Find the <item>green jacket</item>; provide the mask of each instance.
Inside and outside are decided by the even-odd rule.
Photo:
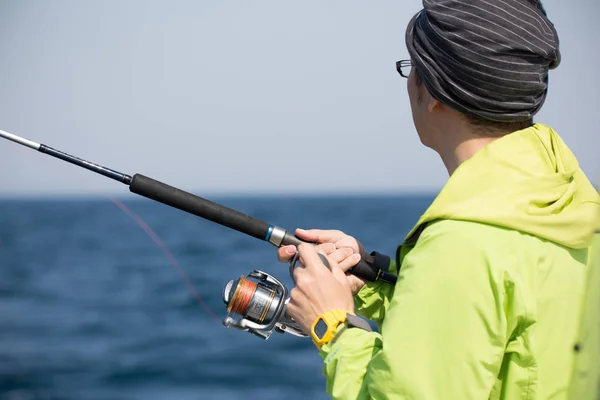
[[[491,143],[460,165],[398,249],[396,261],[390,264],[390,272],[397,272],[396,265],[401,265],[397,286],[392,287],[384,283],[367,283],[355,298],[356,312],[377,322],[379,332],[369,332],[359,329],[346,329],[332,342],[321,349],[328,392],[334,399],[529,399],[566,398],[574,356],[573,347],[578,331],[579,311],[586,278],[588,252],[600,203],[600,197],[579,167],[576,159],[555,131],[544,125],[538,124],[512,133]]]
[[[589,261],[589,266],[586,282],[586,290],[583,294],[583,306],[580,313],[579,332],[575,347],[575,358],[569,391],[569,400],[600,400],[600,215]]]

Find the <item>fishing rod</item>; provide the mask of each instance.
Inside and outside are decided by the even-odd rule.
[[[189,213],[264,241],[268,242],[277,247],[310,243],[301,239],[282,228],[166,184],[138,173],[131,176],[82,159],[37,142],[0,130],[0,137],[97,173],[129,186],[129,190],[133,193]],[[228,315],[224,322],[226,326],[245,330],[267,339],[273,330],[280,332],[289,332],[298,336],[305,336],[295,322],[285,313],[285,307],[289,299],[289,291],[278,279],[267,273],[256,270],[252,273],[233,281],[229,281],[223,292],[223,299],[227,306]],[[348,272],[367,281],[379,281],[395,285],[397,277],[364,260],[360,260],[358,264],[351,268]],[[298,253],[290,262],[290,276],[296,266]],[[231,313],[240,315],[245,318],[236,320],[231,317]],[[324,263],[328,266],[327,260],[322,258]]]

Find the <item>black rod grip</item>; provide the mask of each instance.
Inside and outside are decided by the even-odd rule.
[[[269,230],[269,223],[259,220],[237,211],[173,187],[161,182],[140,174],[135,174],[129,186],[131,192],[173,207],[219,224],[230,228],[262,240],[266,240],[266,236]]]
[[[129,188],[131,192],[192,214],[230,228],[261,240],[268,240],[270,224],[219,204],[181,190],[140,174],[135,174],[132,179]],[[362,260],[348,272],[368,281],[381,280],[395,285],[396,277],[388,274],[373,265]],[[310,243],[286,232],[280,246],[303,243]]]

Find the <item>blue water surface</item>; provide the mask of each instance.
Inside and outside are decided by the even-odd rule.
[[[167,247],[201,296],[199,302],[164,252],[136,222],[112,202],[104,199],[0,200],[0,400],[20,400],[255,399],[327,399],[321,360],[310,339],[276,333],[266,341],[244,332],[225,328],[221,323],[226,313],[221,294],[226,282],[257,269],[274,274],[291,287],[287,266],[278,262],[272,245],[209,221],[143,198],[124,196],[124,204],[143,219]],[[377,250],[392,255],[404,236],[432,200],[432,196],[394,197],[263,197],[210,199],[288,230],[298,227],[340,229],[359,238],[368,250]]]

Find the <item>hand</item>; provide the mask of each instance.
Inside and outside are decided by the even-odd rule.
[[[329,260],[337,263],[344,273],[357,264],[361,258],[370,261],[371,256],[367,254],[362,245],[354,237],[350,236],[339,230],[321,230],[315,229],[309,230],[297,229],[296,234],[299,238],[320,244],[316,246],[317,250],[326,255]],[[278,248],[278,259],[282,262],[288,263],[293,255],[296,253],[296,247],[293,245]],[[349,273],[346,273],[353,295],[357,294],[365,283],[364,280]]]
[[[299,325],[305,334],[310,334],[312,324],[320,314],[330,310],[337,309],[354,312],[354,304],[349,281],[337,262],[327,257],[332,271],[325,266],[318,255],[316,246],[304,243],[298,246],[299,261],[293,273],[296,286],[290,293],[290,300],[287,306],[287,312]]]

